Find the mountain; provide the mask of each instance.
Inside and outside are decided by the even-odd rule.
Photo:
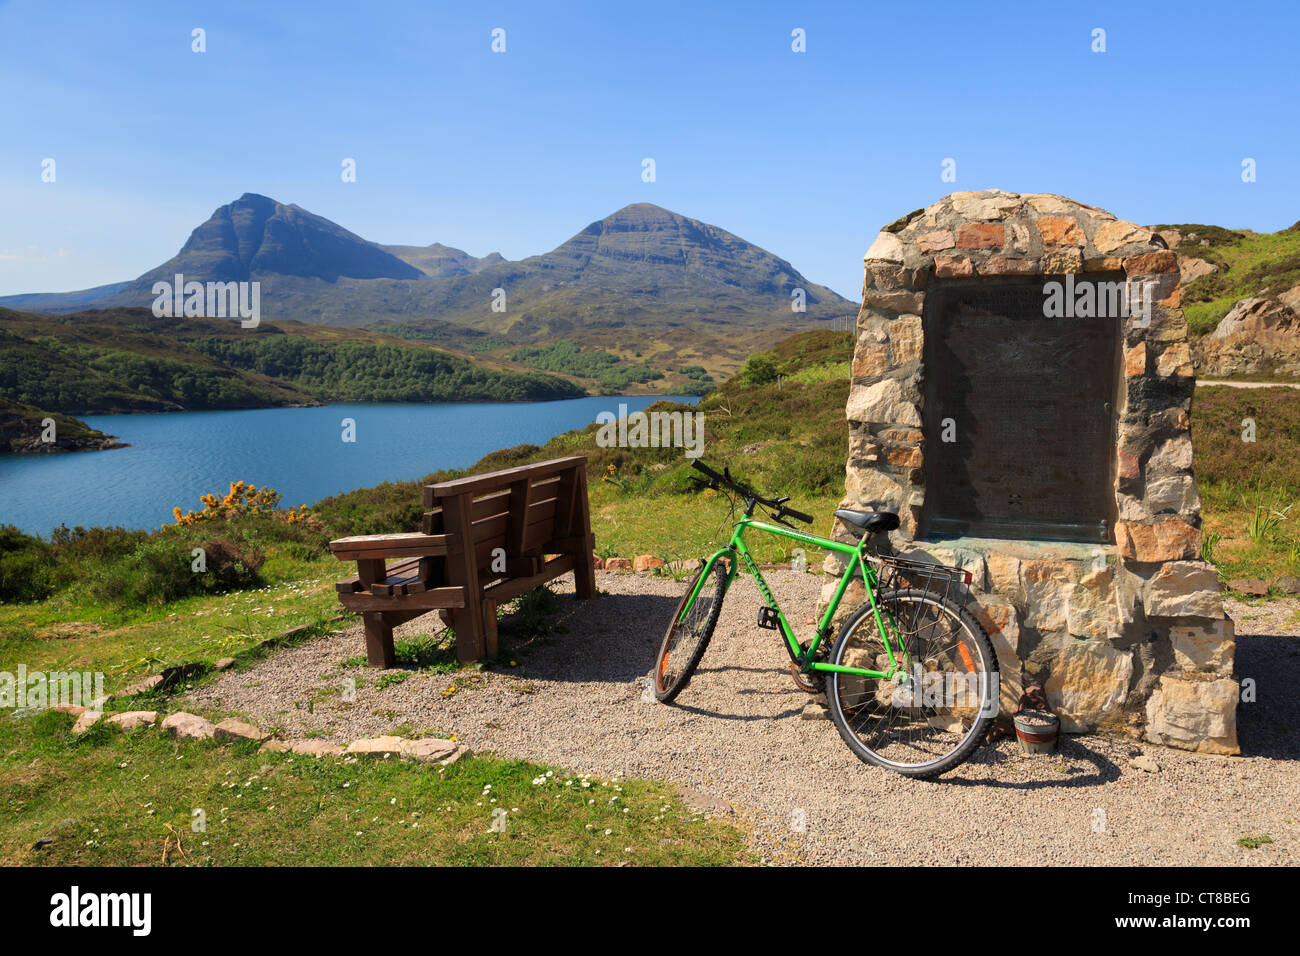
[[[196,228],[176,256],[137,279],[119,295],[147,295],[152,299],[150,288],[155,280],[170,280],[178,272],[202,281],[246,281],[268,275],[314,278],[332,283],[341,278],[374,279],[424,279],[422,271],[332,222],[293,205],[285,205],[263,196],[248,193],[215,211],[208,221]]]
[[[468,275],[492,265],[507,261],[498,253],[494,252],[485,257],[477,258],[463,251],[436,242],[426,247],[395,245],[383,245],[378,247],[422,271],[426,276],[433,278]]]
[[[38,308],[52,312],[151,305],[153,283],[183,273],[187,281],[257,280],[261,285],[261,317],[351,327],[380,323],[448,322],[522,342],[594,329],[642,329],[648,326],[714,329],[720,324],[788,328],[857,312],[855,304],[804,278],[790,263],[722,229],[646,203],[632,204],[588,226],[550,252],[512,263],[496,253],[480,258],[438,243],[425,247],[379,245],[299,207],[250,193],[221,208],[193,232],[177,256],[123,286],[105,288],[102,297],[87,297],[93,291],[0,298],[0,306]],[[793,290],[804,289],[806,313],[790,310]]]
[[[441,318],[520,338],[534,338],[600,328],[641,328],[647,325],[719,324],[770,325],[797,323],[790,296],[795,289],[805,290],[806,318],[824,318],[856,312],[856,305],[822,286],[809,282],[786,261],[724,230],[647,203],[637,203],[593,223],[549,253],[490,267],[469,276],[438,284],[427,294],[423,305]],[[494,288],[506,290],[506,312],[492,312],[490,307]]]
[[[44,311],[55,311],[76,310],[85,307],[89,304],[106,300],[128,287],[131,283],[128,280],[81,290],[63,293],[37,293],[19,294],[0,298],[0,304],[12,309]]]

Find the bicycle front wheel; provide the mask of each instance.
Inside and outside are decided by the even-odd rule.
[[[707,569],[702,568],[692,580],[676,610],[662,642],[653,673],[656,697],[663,703],[671,702],[689,682],[704,653],[718,620],[726,587],[726,567],[720,559]],[[683,613],[698,581],[699,587],[694,603]]]
[[[977,748],[998,711],[1000,685],[996,652],[980,624],[961,604],[919,588],[881,592],[876,598],[890,636],[894,659],[903,671],[892,680],[830,671],[825,684],[830,715],[845,743],[861,760],[914,778],[934,777],[962,763]],[[891,661],[870,604],[859,608],[844,624],[829,655],[832,664],[889,673]]]

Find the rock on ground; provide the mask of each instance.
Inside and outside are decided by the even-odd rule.
[[[173,736],[197,739],[213,739],[215,728],[211,722],[197,715],[185,712],[178,712],[168,715],[162,722],[162,729]]]
[[[157,721],[158,715],[156,711],[129,711],[114,715],[108,718],[106,722],[117,726],[126,732],[146,727],[152,727]]]

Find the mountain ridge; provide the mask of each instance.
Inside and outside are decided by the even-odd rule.
[[[790,307],[796,289],[803,289],[807,319],[826,319],[856,313],[857,304],[804,277],[789,262],[721,228],[648,203],[632,203],[588,225],[550,251],[512,262],[495,253],[479,258],[439,242],[420,247],[375,243],[302,208],[252,192],[219,208],[191,234],[177,255],[126,284],[115,284],[73,293],[36,293],[0,298],[0,306],[61,312],[151,305],[153,284],[183,273],[188,281],[260,281],[263,318],[355,327],[384,322],[444,321],[522,340],[594,328],[713,322],[759,326],[787,325],[799,317]]]

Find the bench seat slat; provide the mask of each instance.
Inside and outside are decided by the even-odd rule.
[[[378,611],[412,609],[464,608],[466,604],[463,588],[450,586],[430,589],[418,594],[390,596],[375,595],[366,593],[346,594],[339,594],[340,602],[349,609],[359,611]]]
[[[382,536],[389,540],[369,542],[364,539],[341,539],[331,542],[331,550],[339,560],[355,560],[393,558],[412,558],[448,555],[453,545],[450,535],[440,535],[409,534]]]

